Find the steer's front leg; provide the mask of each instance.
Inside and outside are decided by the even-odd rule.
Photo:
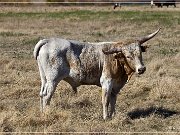
[[[105,79],[101,78],[102,92],[102,99],[103,113],[103,118],[106,120],[108,117],[108,108],[110,100],[111,97],[110,97],[112,89],[112,83],[111,79]]]
[[[108,117],[108,112],[109,100],[109,96],[107,92],[106,93],[106,89],[102,89],[102,99],[103,113],[103,118],[106,120]]]

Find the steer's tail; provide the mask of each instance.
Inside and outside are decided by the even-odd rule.
[[[35,58],[36,60],[37,58],[41,47],[47,43],[48,43],[48,40],[46,39],[42,39],[44,40],[40,40],[35,46],[33,54]]]

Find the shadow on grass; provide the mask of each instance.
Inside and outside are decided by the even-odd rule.
[[[130,117],[133,121],[133,119],[144,118],[149,116],[153,114],[155,114],[161,116],[163,118],[167,118],[176,114],[177,116],[178,114],[179,116],[180,112],[173,111],[166,109],[165,109],[161,107],[160,108],[154,107],[149,107],[151,108],[141,109],[136,109],[132,111],[127,114],[129,118]]]

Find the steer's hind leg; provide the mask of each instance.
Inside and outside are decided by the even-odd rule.
[[[45,87],[46,81],[45,73],[39,61],[38,60],[39,74],[40,72],[41,84],[41,89],[39,94],[41,98],[43,96],[43,92]]]
[[[40,96],[40,108],[42,112],[43,110],[43,93],[46,88],[45,89],[46,85],[46,80],[45,73],[40,63],[40,61],[38,61],[39,73],[40,73],[41,83],[41,89],[39,94]]]
[[[56,88],[58,84],[62,79],[63,81],[63,78],[67,75],[61,71],[55,70],[51,70],[50,74],[47,74],[46,77],[47,80],[44,91],[43,92],[43,101],[42,103],[43,109],[48,105],[50,105],[50,102]]]
[[[50,101],[52,97],[54,92],[57,85],[57,82],[55,81],[47,81],[45,89],[46,93],[47,94],[43,93],[42,104],[44,110],[45,106],[50,104]]]

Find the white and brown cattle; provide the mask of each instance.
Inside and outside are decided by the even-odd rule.
[[[146,51],[146,47],[141,44],[152,38],[158,33],[160,29],[157,30],[157,31],[145,37],[136,40],[120,42],[112,42],[90,43],[85,43],[76,41],[57,38],[45,39],[39,41],[36,45],[34,51],[34,56],[37,60],[41,79],[42,84],[40,93],[41,101],[41,109],[44,110],[45,106],[50,104],[51,99],[58,83],[62,80],[64,80],[70,84],[75,92],[77,91],[77,87],[81,85],[96,85],[102,87],[102,94],[103,116],[105,120],[108,116],[111,117],[115,112],[115,107],[117,95],[122,87],[126,84],[134,72],[138,74],[143,74],[146,69],[143,63],[142,56],[142,52]],[[110,112],[108,109],[109,103],[111,107]]]

